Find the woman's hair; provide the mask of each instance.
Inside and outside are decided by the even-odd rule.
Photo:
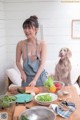
[[[36,28],[40,27],[39,26],[38,19],[38,17],[34,15],[35,16],[31,16],[23,22],[23,29],[28,28],[26,27],[30,28],[34,26]]]

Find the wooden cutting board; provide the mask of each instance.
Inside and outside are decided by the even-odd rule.
[[[40,91],[38,87],[25,87],[25,93],[32,93],[35,92],[33,93],[38,94]]]
[[[18,118],[19,114],[25,110],[25,106],[18,105],[20,106],[16,106],[14,112],[13,116],[13,120],[18,120]]]

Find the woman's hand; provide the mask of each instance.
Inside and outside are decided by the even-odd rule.
[[[34,80],[28,84],[30,85],[28,86],[34,87],[36,85],[36,81]]]
[[[27,77],[24,71],[22,71],[21,74],[21,78],[25,83],[27,78]]]

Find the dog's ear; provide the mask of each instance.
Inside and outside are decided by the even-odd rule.
[[[72,53],[68,47],[67,49],[67,56],[69,59],[72,55]]]
[[[60,49],[59,53],[59,57],[60,57],[61,51],[63,49]]]

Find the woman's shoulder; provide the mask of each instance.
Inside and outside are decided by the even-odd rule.
[[[24,45],[26,42],[26,40],[20,40],[17,44],[18,48],[19,47],[25,46]]]
[[[40,51],[43,51],[43,48],[46,52],[47,47],[46,42],[43,40],[39,40],[38,43]]]
[[[38,43],[40,46],[45,45],[46,45],[46,44],[45,40],[39,40]]]

